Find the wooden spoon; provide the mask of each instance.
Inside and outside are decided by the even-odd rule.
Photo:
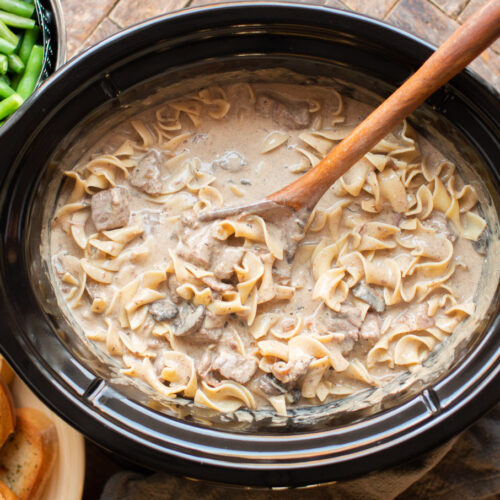
[[[307,219],[310,213],[319,200],[330,186],[369,151],[397,125],[438,89],[464,68],[500,36],[500,0],[491,0],[453,34],[413,75],[379,106],[345,138],[332,149],[319,163],[300,178],[280,190],[269,195],[263,200],[246,205],[230,207],[199,213],[198,220],[207,221],[236,215],[241,213],[256,214],[268,212],[280,207],[288,207],[290,214],[302,220]]]

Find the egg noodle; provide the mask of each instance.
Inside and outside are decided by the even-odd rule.
[[[475,188],[464,183],[453,165],[416,135],[407,122],[380,142],[330,188],[303,228],[303,238],[296,237],[280,219],[247,214],[207,223],[197,221],[198,213],[229,205],[258,200],[310,169],[363,118],[367,106],[342,97],[332,88],[316,86],[240,83],[205,88],[146,111],[109,132],[88,155],[65,172],[67,178],[51,222],[51,256],[59,290],[85,335],[122,364],[123,374],[141,379],[166,398],[181,396],[221,412],[271,405],[282,416],[290,406],[316,404],[384,384],[412,366],[421,364],[436,345],[449,336],[463,319],[474,314],[473,296],[482,267],[481,243],[486,223],[475,209],[478,199]]]

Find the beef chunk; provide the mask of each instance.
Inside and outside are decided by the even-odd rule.
[[[222,328],[224,325],[225,321],[224,317],[214,315],[214,314],[207,310],[202,325],[199,331],[193,332],[189,337],[192,342],[203,344],[212,344],[218,342],[223,332]]]
[[[355,327],[359,329],[363,321],[360,309],[352,305],[347,304],[343,303],[340,308],[339,313],[340,317],[344,318],[348,321]]]
[[[217,350],[208,348],[201,360],[198,369],[199,375],[208,383],[212,385],[218,385],[220,377],[233,380],[244,385],[251,380],[257,369],[257,362],[253,359],[247,358],[236,351],[238,346],[234,339],[233,335],[226,332],[222,337],[218,345]]]
[[[277,278],[280,283],[287,283],[291,280],[292,268],[291,264],[286,261],[288,260],[277,260],[275,263],[273,273]]]
[[[378,319],[377,315],[372,313],[368,313],[361,327],[360,332],[360,337],[364,340],[369,340],[371,341],[380,339],[380,328]]]
[[[201,279],[201,281],[214,291],[221,293],[234,290],[234,286],[223,282],[214,277],[210,276],[199,278]]]
[[[392,327],[397,330],[406,331],[413,331],[424,330],[435,325],[434,319],[427,314],[427,304],[421,304],[420,306],[401,315],[393,322]]]
[[[213,237],[212,230],[212,226],[210,226],[201,230],[189,232],[178,245],[176,249],[177,254],[182,258],[196,265],[204,268],[208,268],[210,264],[213,251],[217,247],[221,245],[221,242]]]
[[[381,296],[372,288],[365,283],[361,281],[357,286],[352,289],[353,295],[370,305],[372,309],[379,313],[385,312],[385,302]]]
[[[274,364],[271,369],[272,372],[275,377],[284,384],[288,384],[294,388],[306,373],[313,358],[307,355],[303,356],[285,363],[283,361],[279,361]]]
[[[97,231],[101,231],[114,229],[126,226],[128,223],[130,215],[128,196],[128,189],[121,187],[113,187],[115,188],[100,191],[94,194],[91,199],[91,217]]]
[[[328,327],[328,333],[339,333],[343,335],[348,338],[358,339],[359,328],[355,326],[346,319],[339,316],[337,317],[333,317],[324,322]]]
[[[162,192],[162,183],[160,179],[160,171],[158,167],[159,160],[158,155],[155,151],[151,151],[142,158],[132,172],[130,179],[130,184],[142,191],[148,194],[157,195]]]
[[[234,266],[239,265],[245,253],[245,249],[241,247],[228,247],[217,253],[216,262],[217,262],[213,270],[214,274],[217,278],[222,280],[231,278],[234,272]]]
[[[181,285],[175,274],[171,274],[168,279],[168,290],[170,291],[170,295],[171,299],[175,304],[179,304],[182,300],[180,296],[177,294],[177,290]]]
[[[221,284],[218,280],[228,278],[232,276],[234,265],[239,264],[245,251],[242,247],[228,247],[226,243],[214,237],[215,227],[213,223],[212,225],[193,230],[187,230],[184,234],[180,236],[180,241],[176,248],[176,252],[179,256],[195,265],[208,269],[213,264],[215,267],[214,272],[215,278],[208,280],[206,284],[210,287],[217,291],[226,291],[233,288],[227,288],[227,285]]]
[[[160,322],[173,319],[178,315],[178,307],[171,301],[167,299],[163,299],[154,302],[150,305],[149,310],[154,320]]]
[[[221,349],[213,361],[211,370],[218,371],[224,378],[233,380],[241,384],[246,384],[254,375],[257,369],[257,364],[256,360],[247,358],[231,350],[225,349]]]
[[[205,328],[211,329],[220,328],[224,327],[226,320],[225,316],[220,316],[213,313],[209,311],[207,311],[204,321],[203,326]]]
[[[280,126],[287,129],[299,129],[306,128],[310,122],[310,115],[308,103],[303,101],[294,101],[287,102],[275,96],[266,93],[258,96],[256,103],[256,111],[265,117],[269,117]]]
[[[444,236],[453,243],[457,239],[457,234],[449,220],[442,214],[438,212],[433,212],[432,216],[425,221],[425,225],[430,227],[434,229],[438,233]]]
[[[350,338],[357,342],[359,334],[359,329],[362,323],[361,315],[359,309],[352,306],[342,305],[340,311],[340,312],[327,311],[322,319],[322,323],[321,327],[325,332],[332,333],[338,333],[344,335],[345,338]]]
[[[190,334],[189,338],[193,343],[202,344],[214,344],[218,342],[222,334],[222,329],[207,329],[202,326],[199,330],[194,332]]]
[[[197,368],[197,372],[200,377],[210,385],[214,386],[218,385],[218,379],[212,371],[212,364],[215,353],[211,346],[205,350],[199,364]]]

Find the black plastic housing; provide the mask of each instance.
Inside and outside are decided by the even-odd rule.
[[[0,312],[1,316],[0,349],[28,385],[59,415],[98,444],[146,467],[213,481],[249,486],[300,486],[350,478],[408,460],[448,440],[478,418],[499,399],[500,369],[500,329],[498,288],[490,314],[484,321],[469,354],[433,384],[375,412],[346,422],[326,420],[313,428],[297,425],[276,429],[263,425],[257,430],[211,428],[169,416],[139,402],[133,389],[106,380],[105,371],[84,346],[57,327],[61,319],[42,304],[39,291],[32,278],[37,249],[35,236],[41,220],[37,209],[53,153],[75,127],[89,122],[92,113],[121,108],[125,91],[163,73],[170,80],[209,70],[213,72],[242,68],[287,67],[299,72],[324,74],[341,79],[359,75],[358,85],[372,88],[382,96],[401,83],[432,53],[433,47],[410,35],[362,15],[309,5],[255,2],[194,9],[150,20],[113,36],[71,61],[47,81],[0,131],[0,184]],[[499,204],[500,99],[494,90],[465,71],[427,101],[437,119],[449,120],[481,159],[487,171],[486,184],[498,212]]]

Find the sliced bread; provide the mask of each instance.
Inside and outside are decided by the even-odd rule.
[[[8,385],[11,383],[14,377],[14,372],[10,366],[2,356],[0,354],[0,378]]]
[[[18,498],[6,484],[1,481],[0,482],[0,500],[18,500]]]
[[[15,494],[21,500],[38,500],[53,468],[57,453],[58,445],[57,431],[52,421],[41,411],[30,408],[18,408],[16,412],[16,425],[14,434],[7,440],[0,452],[0,478]]]
[[[3,445],[10,435],[14,432],[15,424],[15,412],[12,397],[6,384],[0,378],[0,447]]]

